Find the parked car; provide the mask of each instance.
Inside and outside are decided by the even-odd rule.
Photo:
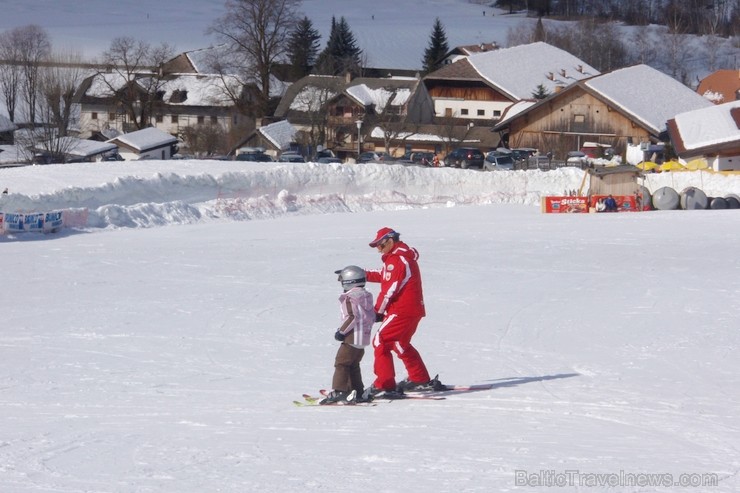
[[[282,162],[301,163],[306,162],[302,155],[295,153],[285,152],[279,157],[278,162]]]
[[[342,160],[338,158],[334,157],[319,157],[316,162],[322,164],[328,164],[337,163],[341,164]]]
[[[512,157],[516,161],[526,161],[530,157],[537,153],[537,149],[531,148],[515,148],[511,150]]]
[[[386,152],[378,152],[380,153],[372,152],[362,152],[357,160],[358,163],[366,163],[370,162],[379,163],[386,163],[391,162],[394,160],[392,156]]]
[[[587,166],[590,161],[588,157],[584,152],[580,151],[568,151],[566,161],[566,166],[574,166],[583,168],[583,167]]]
[[[262,162],[274,162],[271,156],[261,152],[249,152],[247,153],[242,153],[236,156],[235,160],[239,161]]]
[[[424,166],[433,166],[434,154],[433,152],[413,151],[405,153],[403,157],[400,161],[404,164],[414,164]]]
[[[458,167],[465,169],[472,167],[482,168],[484,161],[484,155],[479,149],[466,147],[463,147],[452,150],[445,158],[445,166],[450,167]]]
[[[113,153],[112,153],[104,155],[101,160],[104,161],[108,162],[113,161],[124,161],[124,158],[117,152]]]
[[[489,171],[510,170],[514,170],[515,162],[512,152],[506,152],[492,151],[487,153],[484,160],[483,169]]]

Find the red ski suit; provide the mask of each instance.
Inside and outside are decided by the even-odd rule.
[[[411,340],[421,319],[425,314],[421,276],[417,262],[419,255],[416,249],[410,247],[403,242],[396,241],[393,249],[382,256],[383,266],[381,270],[366,270],[366,281],[380,283],[380,291],[375,304],[375,312],[385,315],[383,322],[373,338],[374,356],[374,370],[376,379],[373,385],[378,389],[389,390],[396,388],[395,372],[392,351],[396,353],[405,366],[410,382],[428,382],[430,378],[426,367],[419,353],[411,344]]]

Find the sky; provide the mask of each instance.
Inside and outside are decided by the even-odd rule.
[[[356,491],[361,492],[608,492],[736,492],[740,487],[740,380],[737,254],[740,226],[738,210],[666,211],[608,214],[542,214],[539,197],[580,188],[581,170],[493,172],[380,165],[277,164],[211,161],[140,161],[126,163],[71,164],[0,169],[2,211],[87,211],[87,222],[55,233],[25,233],[0,236],[2,284],[0,339],[0,491],[15,493],[151,493]],[[431,371],[447,384],[482,385],[486,390],[452,393],[439,401],[382,402],[373,407],[296,407],[292,401],[331,385],[340,289],[334,271],[349,264],[378,268],[381,259],[368,243],[383,226],[395,227],[405,242],[419,249],[427,314],[413,340]],[[699,186],[710,196],[740,192],[739,178],[704,172],[648,174],[646,188]],[[361,362],[365,384],[372,382],[372,351]]]

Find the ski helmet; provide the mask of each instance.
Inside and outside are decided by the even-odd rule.
[[[351,265],[339,270],[335,271],[335,274],[338,274],[338,281],[340,281],[344,289],[347,290],[353,287],[363,287],[366,282],[366,277],[364,269],[355,265]]]

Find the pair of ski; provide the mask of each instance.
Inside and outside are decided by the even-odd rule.
[[[349,395],[347,401],[340,401],[335,403],[327,404],[333,406],[339,405],[350,406],[374,406],[381,402],[388,403],[400,400],[445,400],[446,397],[438,395],[439,392],[422,393],[422,392],[415,393],[393,394],[392,397],[381,394],[374,397],[372,401],[368,402],[356,402],[356,390]],[[320,390],[321,397],[313,396],[309,394],[303,394],[303,401],[296,400],[292,402],[298,407],[311,406],[316,406],[321,405],[320,403],[330,392],[326,390]],[[464,388],[451,387],[447,390],[459,390]]]

